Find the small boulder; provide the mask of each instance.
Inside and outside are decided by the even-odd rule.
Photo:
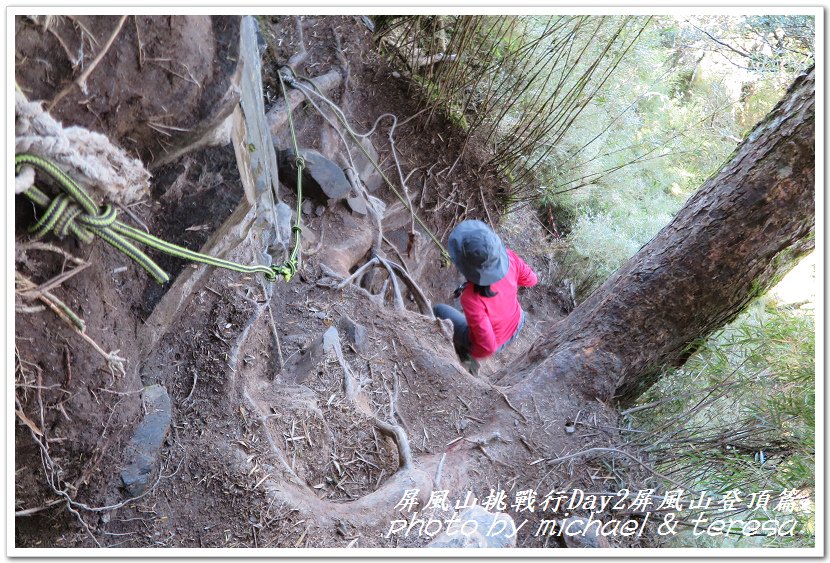
[[[610,548],[611,546],[607,538],[599,533],[599,529],[596,525],[592,526],[588,526],[589,519],[578,517],[570,517],[562,522],[562,527],[570,533],[562,535],[566,545],[569,548]]]
[[[303,195],[323,203],[328,199],[342,200],[350,196],[351,186],[340,166],[325,157],[320,153],[311,149],[300,149],[300,154],[306,162],[302,177],[303,187]],[[293,149],[279,150],[279,166],[280,181],[291,188],[296,189],[297,168]]]
[[[363,138],[360,142],[368,155],[368,158],[361,149],[353,152],[355,165],[357,169],[358,176],[369,192],[374,192],[384,184],[383,179],[373,164],[378,162],[379,156],[372,143],[368,138]]]
[[[136,497],[146,492],[152,475],[157,467],[160,450],[169,430],[171,419],[171,401],[166,389],[162,386],[157,384],[143,388],[142,399],[145,415],[125,449],[125,458],[128,462],[121,474],[122,483],[131,497]]]
[[[507,514],[499,512],[490,512],[477,504],[460,512],[458,524],[450,527],[444,532],[434,538],[427,546],[431,548],[465,547],[474,548],[507,548],[516,546],[516,528],[512,517]]]
[[[305,215],[311,215],[311,214],[314,209],[314,204],[310,201],[312,200],[305,200],[302,205],[302,213]]]
[[[364,326],[356,322],[347,316],[343,316],[340,320],[338,325],[348,341],[352,344],[357,352],[361,354],[366,354],[367,350],[367,332]]]
[[[337,357],[340,350],[340,336],[336,327],[332,326],[327,329],[325,333],[316,339],[308,346],[286,363],[279,377],[282,382],[292,384],[302,384],[311,374],[317,366],[325,362],[328,358]]]
[[[362,197],[359,196],[355,197],[350,197],[346,200],[349,207],[352,211],[361,215],[366,215],[368,211],[365,201]]]

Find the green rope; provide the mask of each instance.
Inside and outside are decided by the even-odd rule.
[[[411,213],[419,224],[426,232],[438,248],[441,255],[442,265],[447,266],[451,263],[449,254],[447,250],[432,231],[418,215],[400,192],[396,188],[392,182],[381,169],[379,165],[371,156],[367,150],[357,138],[357,136],[349,125],[341,111],[335,111],[334,113],[341,122],[352,140],[380,175],[390,189]],[[320,98],[334,106],[333,102],[327,99],[319,90],[316,84],[309,78],[298,75],[295,72],[295,76],[304,80],[310,84]],[[290,85],[297,87],[295,79],[287,76]],[[280,73],[280,82],[283,84],[283,78]],[[283,93],[285,92],[283,85]]]
[[[295,235],[295,244],[286,264],[292,267],[295,273],[298,266],[299,256],[301,245],[302,225],[301,221],[302,211],[302,174],[306,164],[304,159],[300,154],[292,116],[292,111],[287,96],[282,74],[278,72],[282,92],[286,105],[286,110],[293,146],[297,171],[297,185],[296,220],[292,230]]]
[[[85,243],[90,243],[96,235],[137,263],[159,283],[167,283],[170,279],[169,275],[141,250],[131,243],[129,239],[178,258],[222,268],[245,274],[262,273],[270,282],[275,282],[279,275],[289,282],[297,271],[297,247],[293,252],[290,260],[281,265],[268,266],[262,265],[248,266],[202,254],[168,242],[127,225],[117,219],[117,211],[108,204],[101,211],[97,205],[78,183],[51,161],[31,154],[21,154],[15,156],[15,166],[17,173],[24,164],[31,166],[45,173],[55,181],[63,192],[52,199],[34,185],[24,192],[25,196],[46,211],[30,229],[36,239],[42,237],[50,231],[62,238],[69,233]],[[299,246],[299,220],[294,228]],[[302,188],[298,177],[298,192]]]

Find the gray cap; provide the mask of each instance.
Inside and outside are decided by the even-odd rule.
[[[467,220],[460,223],[454,228],[449,237],[448,249],[450,257],[458,269],[467,280],[475,285],[488,286],[502,279],[507,273],[509,266],[509,259],[504,245],[496,233],[486,224],[478,220]]]

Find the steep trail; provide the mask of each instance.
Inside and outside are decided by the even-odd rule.
[[[430,538],[384,536],[403,489],[419,488],[424,502],[436,485],[485,497],[491,489],[534,487],[542,494],[552,487],[594,482],[585,465],[550,466],[532,461],[606,442],[613,432],[565,434],[561,424],[581,410],[578,395],[563,383],[558,412],[534,412],[533,405],[512,405],[493,384],[568,310],[557,289],[547,285],[552,267],[543,234],[528,209],[507,216],[498,229],[504,240],[541,274],[541,283],[519,296],[529,316],[523,337],[473,376],[460,366],[442,326],[418,312],[417,303],[403,290],[404,310],[396,310],[391,297],[367,298],[390,284],[380,268],[365,277],[363,287],[337,288],[331,271],[350,272],[368,260],[377,230],[372,218],[340,202],[315,202],[303,208],[303,259],[293,282],[265,285],[260,278],[167,261],[161,264],[177,276],[172,285],[160,287],[132,268],[120,276],[123,258],[97,244],[82,250],[93,265],[61,288],[69,305],[82,312],[93,337],[127,354],[128,373],[122,380],[110,380],[79,342],[68,340],[75,377],[67,381],[59,352],[37,350],[47,335],[32,315],[25,315],[17,333],[21,360],[38,364],[44,385],[64,384],[73,397],[66,405],[66,420],[56,408],[52,390],[46,393],[54,455],[78,481],[77,497],[90,505],[107,506],[125,500],[120,476],[125,445],[142,416],[141,386],[163,385],[171,401],[171,425],[157,454],[155,479],[144,497],[103,515],[84,512],[79,519],[55,505],[17,522],[17,545],[89,546],[160,547],[344,547],[420,546]],[[265,110],[280,98],[275,69],[295,53],[299,33],[305,38],[304,72],[318,77],[337,70],[344,78],[331,94],[358,130],[367,131],[382,113],[393,112],[400,118],[394,134],[397,157],[415,210],[443,242],[453,225],[463,218],[485,219],[496,211],[496,193],[505,180],[492,171],[479,172],[483,151],[470,149],[450,173],[464,137],[449,121],[420,115],[412,84],[397,76],[378,55],[359,17],[262,19]],[[251,264],[270,245],[253,206],[245,206],[247,187],[238,172],[239,152],[228,145],[197,149],[153,169],[152,193],[133,211],[150,229],[175,243],[197,248],[204,244],[227,259]],[[391,193],[375,180],[365,162],[363,183],[384,203],[382,255],[403,265],[432,302],[445,302],[461,279],[454,269],[441,266],[440,252]],[[314,108],[297,102],[294,116],[299,143],[334,160],[345,161],[337,132]],[[18,510],[49,503],[25,426],[17,425],[20,478]],[[380,122],[371,147],[390,179],[399,175],[388,140],[390,123]],[[89,116],[66,101],[59,108],[65,123],[88,122]],[[593,403],[581,415],[598,427],[614,413]],[[134,30],[126,27],[114,49],[135,49],[142,20]],[[75,420],[87,425],[89,435],[73,449],[71,437],[78,433]],[[547,546],[547,539],[524,534],[518,545]],[[279,195],[293,209],[297,199],[283,185]],[[36,90],[47,87],[23,72],[18,80],[38,82]],[[288,138],[275,135],[276,148],[285,148]]]

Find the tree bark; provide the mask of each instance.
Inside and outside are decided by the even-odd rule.
[[[534,344],[522,364],[500,384],[515,384],[512,393],[518,401],[543,394],[554,379],[578,378],[580,391],[604,401],[614,398],[623,405],[633,402],[667,370],[682,365],[708,334],[734,319],[753,299],[767,290],[814,246],[815,210],[815,72],[813,67],[795,81],[781,101],[738,147],[729,162],[691,197],[675,218],[605,283],[548,334]]]

